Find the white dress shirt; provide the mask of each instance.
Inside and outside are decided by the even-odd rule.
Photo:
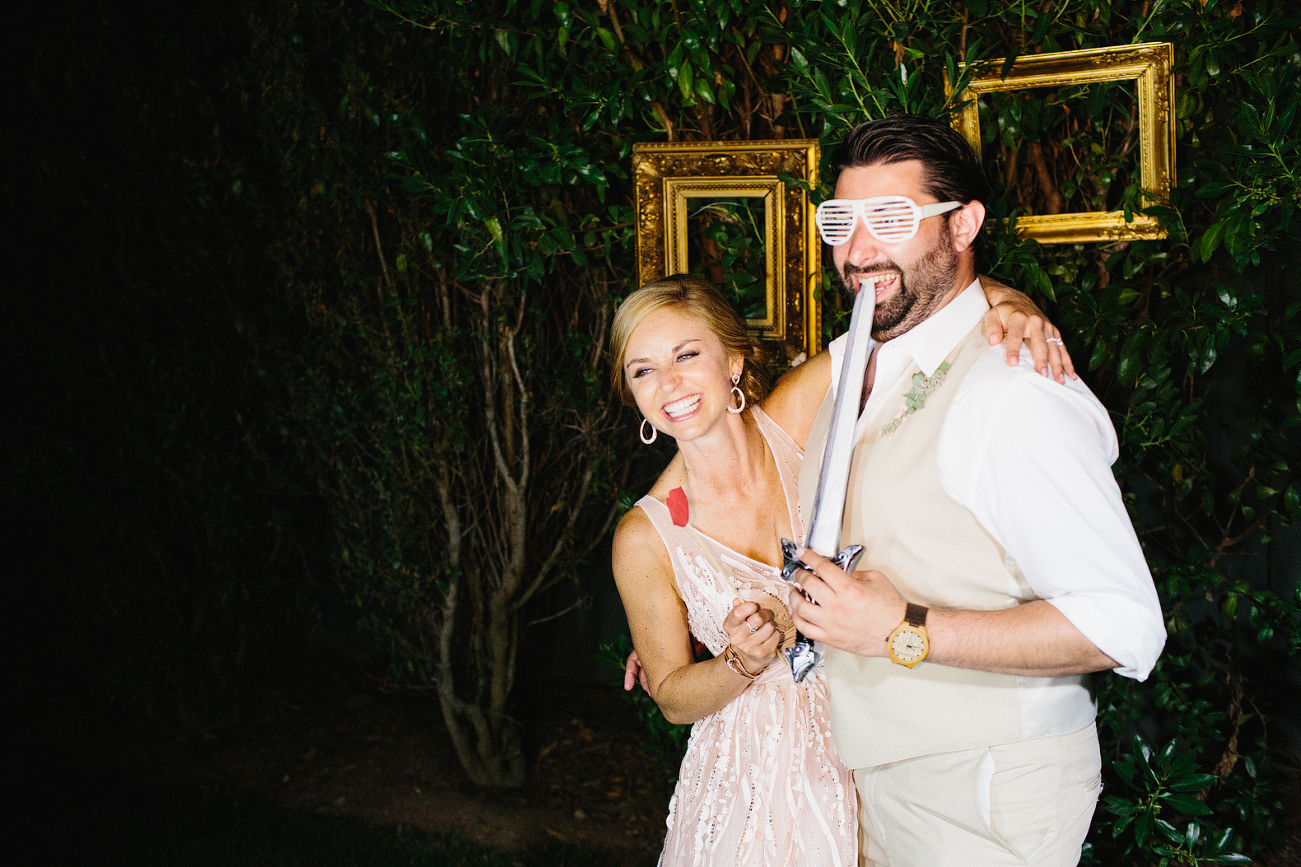
[[[1068,379],[1064,386],[1035,372],[1029,350],[1023,346],[1018,367],[1007,366],[1003,347],[997,345],[978,361],[960,385],[940,435],[936,458],[942,489],[973,516],[1011,556],[1035,593],[1058,609],[1095,646],[1118,663],[1117,673],[1142,681],[1149,675],[1165,643],[1165,627],[1155,587],[1110,467],[1118,455],[1117,438],[1106,409],[1081,381]],[[879,346],[873,389],[858,422],[859,434],[889,396],[907,388],[904,378],[914,363],[929,377],[990,308],[977,280],[947,305],[910,331]],[[832,360],[832,388],[837,387],[846,339],[843,335],[828,346]]]

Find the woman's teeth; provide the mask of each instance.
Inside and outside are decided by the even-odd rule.
[[[683,398],[667,405],[663,408],[663,412],[668,416],[675,419],[688,414],[696,409],[699,404],[701,399],[700,395],[694,395],[694,396]]]

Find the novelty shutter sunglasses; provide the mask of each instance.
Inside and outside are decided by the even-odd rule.
[[[962,207],[962,202],[935,203],[919,206],[912,199],[902,196],[883,196],[864,199],[833,199],[825,201],[818,206],[815,213],[815,222],[823,241],[830,246],[837,246],[849,240],[853,233],[856,220],[860,217],[871,235],[882,243],[898,243],[909,240],[917,234],[921,220]]]

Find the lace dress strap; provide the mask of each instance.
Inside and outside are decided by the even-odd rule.
[[[755,406],[751,411],[761,433],[764,437],[774,458],[781,480],[794,541],[802,540],[804,534],[804,524],[799,499],[799,475],[804,453],[797,443],[759,407]]]

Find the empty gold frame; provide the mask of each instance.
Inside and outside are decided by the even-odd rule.
[[[1170,43],[1141,44],[1017,57],[1007,75],[1001,78],[997,66],[989,73],[974,77],[956,101],[971,100],[953,120],[953,126],[981,153],[981,133],[977,98],[983,93],[1128,80],[1136,81],[1139,147],[1139,181],[1146,203],[1167,204],[1174,177],[1173,79],[1171,72],[1173,49]],[[1155,218],[1134,213],[1127,223],[1124,211],[1019,216],[1016,225],[1023,234],[1044,243],[1068,243],[1166,238],[1167,232]]]
[[[820,349],[820,309],[812,297],[820,269],[821,249],[806,188],[817,183],[819,152],[816,139],[783,141],[652,143],[633,146],[637,247],[638,286],[673,273],[690,273],[688,224],[695,200],[756,199],[762,202],[762,232],[764,252],[764,315],[746,319],[750,327],[766,342],[780,343],[788,361]],[[798,183],[785,183],[784,176]]]

